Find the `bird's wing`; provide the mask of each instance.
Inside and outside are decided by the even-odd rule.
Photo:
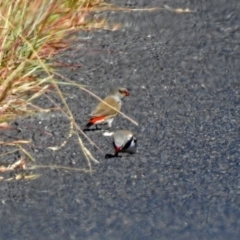
[[[90,117],[110,116],[115,115],[116,115],[121,108],[121,103],[118,103],[115,98],[110,97],[106,97],[104,100],[106,103],[113,107],[113,108],[110,107],[103,102],[101,102],[96,106],[95,110],[91,113]],[[113,109],[114,108],[116,109]]]

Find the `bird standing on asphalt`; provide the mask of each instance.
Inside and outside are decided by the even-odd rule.
[[[121,108],[122,104],[122,99],[127,96],[129,96],[129,91],[125,88],[120,87],[115,89],[104,99],[98,104],[91,114],[85,129],[83,130],[85,131],[89,130],[90,127],[94,125],[96,126],[96,130],[99,129],[97,125],[101,125],[108,124],[108,127],[111,128],[113,120],[117,115]]]
[[[136,153],[137,149],[137,140],[135,136],[131,131],[127,130],[118,130],[120,131],[116,131],[113,135],[113,145],[115,150],[115,154],[114,155],[110,154],[106,154],[104,158],[119,157],[118,153],[120,152],[124,152],[132,154]]]

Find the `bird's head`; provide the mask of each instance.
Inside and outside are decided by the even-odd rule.
[[[116,95],[122,99],[125,97],[130,95],[128,90],[126,88],[120,87],[118,89],[117,87],[114,91],[113,89],[113,93],[112,91],[113,95]]]

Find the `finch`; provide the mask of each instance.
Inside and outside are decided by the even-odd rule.
[[[120,131],[116,131],[113,135],[113,144],[115,151],[115,155],[110,154],[106,154],[104,158],[119,157],[117,153],[124,152],[132,154],[136,153],[137,149],[137,140],[135,136],[131,131],[127,130],[118,130]]]
[[[107,124],[109,128],[111,128],[113,120],[117,115],[121,108],[122,104],[122,99],[127,96],[129,96],[129,91],[125,88],[120,87],[115,89],[99,103],[90,115],[88,122],[86,126],[85,131],[89,130],[90,127],[94,125],[96,126],[96,131],[98,128],[99,130],[98,125],[103,125]]]

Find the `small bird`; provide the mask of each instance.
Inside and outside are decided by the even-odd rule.
[[[115,89],[104,99],[98,104],[91,114],[85,129],[83,130],[85,131],[89,130],[89,129],[92,125],[96,125],[96,130],[99,130],[98,125],[101,125],[108,124],[108,127],[111,128],[113,120],[117,115],[121,108],[122,104],[122,99],[127,96],[129,96],[129,91],[125,88],[120,87]]]
[[[136,153],[137,149],[137,140],[135,136],[131,131],[127,130],[118,130],[120,131],[116,131],[113,135],[113,145],[115,150],[115,154],[114,155],[110,154],[106,154],[104,158],[120,157],[118,154],[120,152],[124,152],[132,154]]]

